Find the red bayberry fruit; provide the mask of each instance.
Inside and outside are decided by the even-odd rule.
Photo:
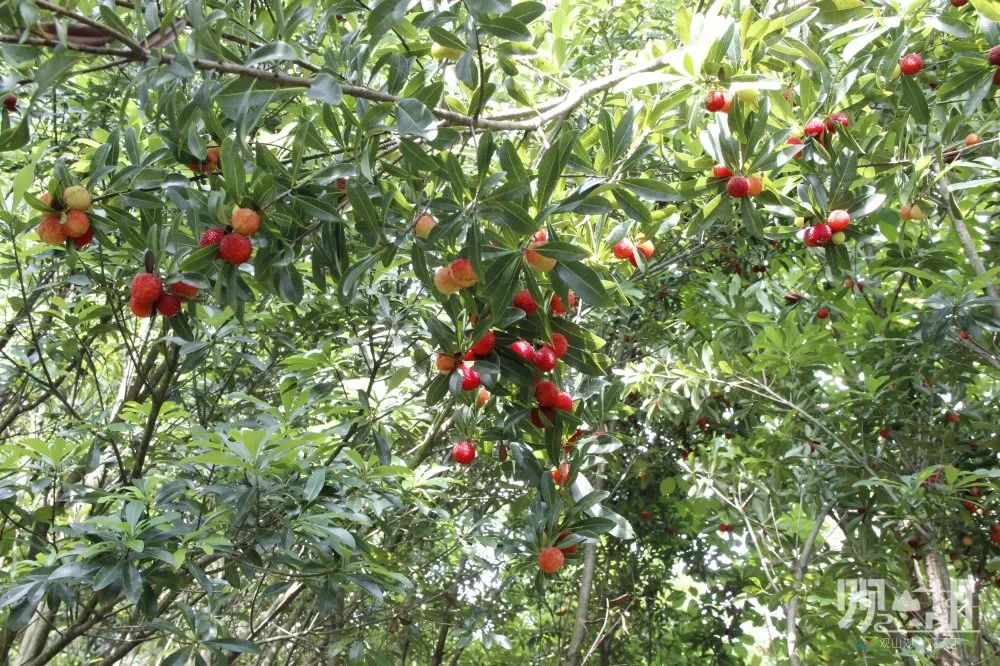
[[[845,230],[850,223],[851,219],[847,211],[841,210],[833,210],[828,214],[827,224],[832,232],[839,232]]]
[[[558,467],[551,470],[551,477],[556,486],[561,486],[568,481],[570,473],[570,467],[568,463],[561,463]]]
[[[541,372],[547,372],[551,370],[555,367],[557,360],[557,356],[553,346],[546,344],[533,353],[532,362]]]
[[[749,189],[749,182],[744,176],[732,176],[727,182],[727,191],[729,195],[735,198],[741,198],[747,196]]]
[[[205,247],[211,245],[218,245],[226,234],[224,229],[217,227],[206,230],[201,237],[199,243],[200,247]]]
[[[169,293],[164,293],[156,302],[156,308],[159,314],[169,318],[174,316],[179,313],[181,305],[181,301],[176,295]]]
[[[812,226],[807,232],[809,241],[813,245],[823,247],[829,245],[832,240],[832,232],[830,228],[827,224],[821,223]]]
[[[17,110],[17,98],[16,94],[12,93],[8,93],[5,97],[4,104],[6,108],[9,112],[13,112]]]
[[[530,420],[533,425],[538,428],[545,428],[550,426],[555,416],[555,413],[553,409],[549,407],[543,407],[539,408],[532,408],[530,412]]]
[[[816,117],[806,122],[803,129],[805,133],[810,136],[819,137],[823,134],[826,128],[824,122]]]
[[[849,117],[845,114],[841,112],[834,112],[825,120],[825,127],[827,131],[834,132],[839,128],[847,128],[850,123]]]
[[[957,8],[966,5],[968,2],[968,0],[950,0],[952,6]]]
[[[958,422],[959,418],[959,414],[955,412],[948,412],[946,415],[946,419],[948,423],[954,423]]]
[[[74,245],[77,249],[81,249],[85,247],[91,243],[94,238],[94,233],[92,228],[90,228],[82,235],[76,238],[72,239]]]
[[[565,336],[559,333],[552,333],[552,346],[558,359],[561,358],[568,352],[568,341]]]
[[[829,309],[825,307],[820,307],[817,311],[816,315],[819,319],[823,320],[827,319],[830,313]]]
[[[169,291],[179,297],[186,299],[192,299],[198,297],[199,289],[193,285],[183,281],[179,281],[173,283],[168,286]]]
[[[154,307],[154,303],[141,302],[136,300],[135,296],[131,296],[129,302],[129,307],[134,315],[141,318],[145,318],[152,315]]]
[[[463,360],[468,361],[475,361],[476,359],[476,354],[470,349],[465,354],[464,353]]]
[[[560,315],[565,314],[570,310],[574,308],[576,303],[576,298],[574,293],[571,290],[567,295],[568,306],[562,301],[558,295],[553,295],[551,303],[551,310],[554,315]]]
[[[444,353],[439,353],[435,360],[435,364],[438,371],[443,374],[447,374],[451,372],[455,369],[457,362],[455,357]]]
[[[558,572],[562,567],[564,563],[564,553],[555,547],[545,547],[539,552],[538,559],[538,566],[545,574],[552,574]]]
[[[477,284],[478,278],[470,261],[464,258],[458,258],[451,263],[449,267],[453,278],[460,288],[467,288]]]
[[[704,103],[704,108],[711,112],[717,112],[723,110],[726,104],[726,96],[723,91],[714,90],[709,92]]]
[[[712,171],[714,177],[721,178],[728,178],[733,176],[732,171],[723,165],[715,165]]]
[[[469,391],[479,387],[481,380],[479,373],[474,368],[464,365],[461,368],[462,378],[461,387],[463,391]]]
[[[655,254],[655,246],[651,240],[644,240],[635,247],[639,254],[643,256],[644,260],[648,260]],[[629,258],[629,260],[633,265],[637,265],[634,253]]]
[[[891,436],[891,431],[887,428],[883,428],[879,430],[879,435],[884,439],[889,439]]]
[[[560,392],[557,385],[551,381],[540,381],[535,388],[535,398],[541,406],[552,407],[554,399]]]
[[[993,85],[996,86],[1000,86],[1000,68],[998,68],[994,74],[993,79]]]
[[[138,303],[152,305],[159,299],[162,293],[162,280],[158,276],[151,273],[141,273],[136,275],[133,279],[131,287],[131,297]]]
[[[534,349],[530,342],[523,340],[517,340],[509,345],[509,348],[516,354],[525,360],[531,362],[533,361],[534,353]]]
[[[571,545],[560,548],[564,555],[569,555],[577,553],[577,544],[573,544]],[[557,543],[561,542],[572,537],[574,535],[568,531],[561,531],[558,537]]]
[[[529,290],[525,289],[514,297],[513,302],[513,306],[520,309],[525,312],[526,315],[531,315],[535,313],[538,307]]]
[[[237,233],[248,236],[252,235],[258,231],[260,226],[260,216],[255,210],[248,208],[240,208],[238,207],[233,210],[230,223],[234,231]]]
[[[697,421],[697,425],[702,428],[707,428],[709,425],[709,421],[707,417],[701,416]]]
[[[1000,67],[1000,44],[994,46],[988,51],[987,55],[987,59],[990,65]]]
[[[558,392],[552,399],[551,407],[558,410],[568,412],[572,412],[573,408],[573,400],[571,396],[564,392]]]
[[[967,340],[970,339],[970,335],[967,331],[963,329],[958,332],[958,337],[963,340]]]
[[[787,140],[787,144],[794,145],[803,145],[803,140],[799,137],[791,137]],[[797,158],[801,157],[804,151],[800,149],[795,153],[794,157]]]
[[[635,250],[634,244],[629,238],[625,238],[617,242],[613,248],[613,253],[618,259],[625,260],[631,259]]]
[[[476,456],[476,449],[472,442],[465,440],[460,440],[453,445],[452,452],[452,459],[456,462],[463,465],[468,465],[472,463]]]
[[[918,74],[922,70],[923,62],[921,55],[916,53],[905,54],[900,60],[899,63],[900,70],[904,75],[911,76]]]
[[[219,246],[219,258],[224,261],[234,265],[238,265],[244,263],[251,257],[253,249],[252,244],[249,238],[240,234],[231,233],[224,236]]]
[[[639,516],[641,520],[645,520],[649,519],[650,515],[651,514],[647,511],[644,510],[640,512]]]
[[[471,352],[477,356],[483,357],[489,355],[493,350],[495,346],[495,334],[491,331],[487,330],[481,339],[471,346]]]

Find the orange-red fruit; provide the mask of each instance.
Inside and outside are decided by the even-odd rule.
[[[476,354],[470,349],[463,355],[463,359],[466,361],[475,361],[476,359]]]
[[[959,414],[955,412],[948,412],[946,415],[946,419],[948,423],[954,423],[958,422],[959,418]]]
[[[825,127],[827,131],[834,132],[839,128],[847,128],[850,123],[849,117],[845,114],[841,112],[834,112],[825,120]]]
[[[725,107],[727,102],[726,95],[723,91],[713,90],[708,93],[704,105],[705,109],[711,112],[715,112],[722,111]]]
[[[747,196],[749,189],[749,182],[744,176],[734,176],[727,181],[727,191],[729,195],[735,198],[741,198]]]
[[[732,171],[723,165],[715,165],[712,171],[714,177],[721,178],[728,178],[733,176]]]
[[[533,345],[525,340],[517,340],[509,345],[509,348],[516,354],[525,360],[529,362],[533,361],[534,351]]]
[[[550,426],[555,416],[555,413],[553,409],[549,407],[542,407],[538,408],[532,408],[530,412],[530,420],[533,425],[538,428],[545,428]]]
[[[828,214],[827,224],[831,231],[832,232],[839,232],[845,230],[848,226],[851,220],[850,215],[845,210],[833,210]]]
[[[570,467],[568,463],[563,463],[551,471],[551,475],[554,483],[559,486],[561,486],[569,480],[570,472]]]
[[[573,411],[573,401],[571,396],[564,392],[559,392],[553,397],[551,407],[560,411],[571,412]]]
[[[164,293],[156,302],[156,308],[159,313],[160,314],[166,317],[172,317],[179,313],[181,305],[180,299],[176,296],[170,293]]]
[[[562,568],[565,559],[562,551],[555,547],[545,547],[539,552],[538,559],[538,566],[545,574],[552,574],[557,572]]]
[[[761,178],[757,176],[747,176],[748,187],[747,194],[751,197],[757,197],[763,190],[763,182]]]
[[[975,133],[971,133],[966,136],[965,141],[966,146],[970,147],[978,144],[981,140],[979,135]]]
[[[248,236],[252,235],[258,231],[260,226],[260,217],[258,213],[252,209],[248,208],[241,208],[237,207],[233,211],[231,218],[231,226],[236,233]]]
[[[218,245],[226,234],[225,230],[219,227],[214,227],[208,229],[200,236],[199,247],[206,247],[210,245]]]
[[[529,290],[526,289],[514,296],[513,302],[513,306],[522,310],[528,315],[535,313],[538,307]]]
[[[616,258],[623,260],[633,259],[633,253],[635,249],[634,243],[630,239],[625,238],[616,243],[612,250]]]
[[[553,295],[551,302],[551,310],[554,315],[560,315],[565,314],[570,310],[574,308],[576,303],[576,298],[574,293],[570,291],[567,298],[568,304],[568,308],[558,295]]]
[[[55,245],[62,245],[66,238],[65,232],[61,223],[58,215],[46,215],[37,228],[37,232],[41,240],[47,243]]]
[[[644,260],[649,260],[654,255],[655,247],[651,240],[644,240],[636,248],[639,254],[643,256]],[[629,260],[636,266],[636,261],[634,253],[629,256]]]
[[[85,213],[79,210],[69,210],[66,214],[63,226],[63,230],[66,236],[70,238],[77,238],[83,236],[90,228],[90,223]]]
[[[882,428],[879,432],[880,437],[884,439],[889,439],[891,436],[891,431],[887,428]]]
[[[461,385],[462,391],[470,391],[480,386],[481,380],[479,373],[474,368],[464,365],[461,368],[462,380]]]
[[[471,350],[475,355],[480,357],[489,355],[493,350],[495,346],[495,334],[491,331],[487,330],[481,339],[472,345]]]
[[[476,456],[476,449],[472,442],[465,440],[460,440],[453,445],[452,453],[452,457],[455,462],[464,465],[468,465],[472,463]]]
[[[568,352],[568,341],[565,336],[559,333],[552,333],[552,346],[558,359],[561,358]]]
[[[641,520],[645,520],[649,519],[650,515],[649,511],[644,510],[640,512],[639,516]]]
[[[546,407],[552,407],[556,396],[559,392],[558,386],[553,381],[540,381],[535,388],[535,397],[539,404]]]
[[[476,403],[479,408],[483,408],[490,398],[491,394],[488,390],[481,386],[477,394]]]
[[[433,279],[435,287],[441,292],[445,294],[452,294],[458,292],[461,288],[455,279],[450,267],[446,266],[438,269],[435,273]]]
[[[151,273],[144,272],[136,275],[133,279],[131,287],[131,297],[138,303],[152,305],[161,297],[163,284],[160,277]]]
[[[234,265],[238,265],[243,263],[250,259],[253,249],[250,239],[242,234],[236,233],[225,234],[220,243],[218,257],[223,260]]]
[[[789,137],[786,143],[792,145],[803,145],[803,140],[799,137]],[[800,149],[795,153],[794,157],[797,158],[801,157],[804,151]]]
[[[433,229],[436,225],[434,218],[429,215],[424,214],[417,219],[414,226],[414,232],[416,236],[423,238],[428,238]]]
[[[806,230],[805,241],[807,245],[823,247],[829,245],[832,240],[832,232],[830,228],[827,224],[819,223]]]
[[[478,279],[475,273],[471,263],[468,259],[462,258],[458,258],[451,263],[450,268],[454,281],[458,284],[460,288],[465,288],[470,287],[476,284]]]
[[[816,317],[822,320],[827,319],[830,313],[829,309],[825,307],[820,307],[817,311]]]
[[[444,353],[439,353],[435,360],[436,367],[440,373],[447,374],[453,371],[457,364],[455,357]]]
[[[173,294],[184,299],[192,299],[197,298],[199,291],[198,287],[195,286],[183,281],[179,281],[173,283],[168,286],[169,291]]]
[[[134,315],[141,318],[145,318],[152,315],[154,307],[154,303],[149,303],[137,301],[136,297],[132,296],[129,301],[129,307]]]
[[[965,330],[963,329],[958,332],[958,337],[963,340],[967,340],[970,338],[970,334]]]
[[[553,347],[549,344],[545,344],[533,353],[532,362],[541,372],[546,372],[551,370],[555,367],[557,360],[557,356]]]
[[[79,237],[72,239],[75,247],[78,249],[82,249],[88,245],[93,241],[94,237],[94,233],[91,227],[86,233]]]
[[[577,544],[572,544],[572,545],[560,548],[561,552],[565,555],[575,554],[577,551]],[[566,531],[562,531],[558,536],[557,543],[569,538],[573,536],[572,532]]]
[[[826,128],[824,122],[816,117],[806,122],[803,129],[805,133],[810,136],[819,137],[823,134]]]
[[[921,55],[916,53],[905,54],[900,60],[899,63],[900,70],[902,74],[910,76],[916,75],[922,70],[923,62]]]

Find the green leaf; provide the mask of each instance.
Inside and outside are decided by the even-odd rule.
[[[574,130],[562,134],[543,154],[539,164],[537,179],[536,207],[540,210],[548,204],[565,167],[577,139],[577,134]]]
[[[308,98],[316,100],[327,104],[338,105],[343,101],[343,93],[340,83],[330,74],[326,72],[321,72],[314,77],[308,92]]]
[[[276,60],[294,60],[298,58],[298,54],[292,46],[284,42],[279,41],[266,44],[254,50],[244,64],[251,66],[264,62]]]
[[[405,98],[397,101],[395,113],[398,130],[401,136],[416,136],[432,142],[436,137],[438,132],[436,119],[430,109],[417,99]]]
[[[612,299],[604,287],[596,271],[585,264],[575,261],[562,261],[556,264],[555,272],[580,298],[597,307],[605,307],[612,304]]]
[[[538,253],[546,257],[552,258],[561,261],[577,261],[589,258],[591,256],[589,252],[570,243],[563,241],[550,241],[535,249]]]
[[[492,312],[497,313],[505,312],[517,290],[521,266],[521,258],[519,254],[512,254],[494,261],[486,269],[485,283],[490,285],[489,302]]]
[[[903,75],[899,77],[902,90],[902,100],[910,112],[914,119],[921,123],[926,124],[930,121],[930,111],[926,99],[922,90],[914,77]]]

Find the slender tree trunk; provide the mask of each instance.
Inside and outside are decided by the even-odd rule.
[[[935,625],[932,630],[932,636],[938,644],[954,639],[954,634],[950,625],[952,592],[951,583],[946,564],[936,543],[931,545],[925,558],[926,581],[931,604],[931,609],[936,617]],[[940,650],[936,657],[936,663],[942,666],[960,666],[968,663],[968,659],[960,645],[947,645]]]
[[[787,652],[791,666],[800,666],[801,662],[797,652],[797,614],[800,595],[800,587],[804,578],[815,543],[827,515],[833,506],[833,502],[828,502],[816,517],[815,522],[804,543],[794,570],[794,580],[795,592],[786,605],[786,636]]]
[[[586,633],[586,622],[596,562],[596,543],[587,543],[584,550],[584,564],[573,633],[566,651],[566,658],[565,662],[567,666],[577,666],[580,653]],[[604,463],[599,466],[597,477],[594,484],[595,490],[602,490],[603,484]]]

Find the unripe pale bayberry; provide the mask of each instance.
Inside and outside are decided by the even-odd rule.
[[[238,265],[243,263],[250,259],[253,249],[252,244],[249,238],[239,233],[231,233],[225,235],[222,239],[219,246],[219,258],[234,265]]]
[[[533,359],[534,353],[534,349],[531,343],[530,343],[525,340],[517,340],[509,345],[509,348],[516,354],[525,360],[531,362]]]
[[[134,295],[129,299],[129,307],[134,315],[141,318],[145,318],[152,315],[154,307],[154,303],[150,302],[149,303],[137,301]]]
[[[551,470],[551,476],[555,485],[560,486],[564,485],[569,480],[570,472],[570,465],[567,463],[563,463]]]
[[[817,118],[813,118],[806,122],[803,129],[806,135],[817,137],[821,136],[825,130],[825,125],[823,121]]]
[[[240,208],[238,207],[233,210],[231,217],[231,226],[236,233],[248,236],[252,235],[258,231],[260,226],[260,217],[258,213],[252,209],[248,208]]]
[[[66,235],[58,215],[45,215],[37,228],[37,232],[41,240],[47,243],[55,245],[62,245],[65,241]]]
[[[833,210],[828,214],[827,224],[832,232],[837,232],[842,231],[847,228],[851,220],[850,215],[845,210]]]
[[[184,281],[178,281],[168,285],[168,290],[173,294],[184,299],[196,299],[199,293],[199,288]]]
[[[434,218],[429,215],[424,214],[417,219],[414,226],[414,234],[421,238],[428,238],[436,224]]]
[[[551,345],[546,344],[533,353],[532,362],[541,372],[547,372],[551,370],[556,366],[557,358],[555,351]]]
[[[164,293],[156,302],[156,308],[159,314],[169,318],[174,316],[179,313],[181,306],[181,302],[179,298],[173,294],[169,293]]]
[[[713,176],[719,178],[728,178],[734,175],[733,174],[732,171],[723,165],[715,165],[713,168]]]
[[[487,330],[482,337],[471,347],[471,351],[477,356],[481,357],[489,355],[493,350],[495,346],[495,335],[492,331]]]
[[[564,335],[556,332],[552,334],[552,346],[558,359],[561,358],[568,352],[568,341]]]
[[[452,453],[452,457],[455,462],[464,465],[468,465],[472,463],[476,456],[476,449],[472,442],[465,440],[460,440],[453,445]]]
[[[133,279],[131,287],[131,297],[138,303],[152,305],[159,299],[162,293],[162,281],[160,277],[151,273],[144,272],[136,275]]]
[[[749,182],[744,176],[734,176],[727,181],[727,191],[729,195],[735,198],[741,198],[747,196],[749,189]]]
[[[480,408],[484,407],[490,398],[491,394],[488,390],[481,386],[477,394],[476,401],[477,406]]]
[[[225,235],[226,235],[225,230],[219,227],[214,227],[205,231],[200,238],[199,245],[201,247],[206,247],[212,245],[219,245]]]
[[[441,292],[445,294],[452,294],[458,292],[461,288],[455,279],[449,266],[438,268],[434,275],[433,281],[436,288]]]
[[[458,258],[451,263],[450,268],[453,278],[460,288],[465,288],[470,287],[476,284],[478,279],[475,273],[471,263],[468,259],[462,258]]]
[[[538,559],[538,566],[545,574],[552,574],[558,572],[563,566],[565,558],[563,552],[555,547],[545,547],[539,552]]]
[[[528,315],[534,314],[538,307],[529,290],[526,289],[513,297],[513,306],[522,310]]]
[[[901,73],[908,76],[913,76],[917,74],[922,70],[923,62],[921,55],[916,53],[911,53],[903,56],[899,61],[899,65]]]
[[[463,391],[469,391],[479,387],[481,381],[479,373],[474,368],[464,365],[461,368],[462,378],[461,387]]]
[[[71,210],[84,211],[88,210],[92,204],[92,196],[88,190],[79,185],[66,188],[63,192],[62,197],[63,202],[66,208]]]
[[[553,381],[540,381],[535,388],[535,397],[539,404],[546,407],[551,407],[556,396],[559,392],[558,386]]]

